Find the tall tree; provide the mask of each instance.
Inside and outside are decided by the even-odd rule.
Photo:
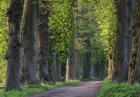
[[[71,3],[71,18],[72,32],[72,42],[71,47],[72,45],[71,50],[72,54],[71,52],[72,56],[71,54],[72,61],[72,65],[71,63],[72,67],[72,79],[79,79],[80,78],[79,73],[80,66],[78,65],[80,65],[78,61],[79,61],[78,58],[79,57],[78,54],[77,42],[78,34],[78,25],[79,27],[78,22],[78,17],[79,19],[78,13],[79,9],[78,8],[79,0],[72,0]]]
[[[80,21],[79,16],[80,18],[79,14],[79,10],[80,2],[79,0],[76,0],[72,3],[74,3],[73,6],[74,10],[73,10],[74,24],[72,24],[76,27],[73,27],[73,52],[72,50],[73,58],[73,78],[78,80],[80,77],[80,62],[78,61],[80,61],[79,57],[80,57],[79,53],[80,53],[78,46],[78,39],[79,25],[79,19]]]
[[[23,57],[22,56],[23,72],[24,80],[29,83],[36,83],[38,80],[38,70],[36,54],[37,54],[36,50],[37,34],[36,12],[36,5],[35,1],[37,0],[24,0],[24,6],[22,22],[21,35],[22,49],[23,47],[22,51]]]
[[[53,55],[53,62],[50,67],[51,67],[51,79],[54,81],[60,81],[61,79],[61,67],[60,60],[60,56],[58,52],[55,52]]]
[[[77,24],[76,26],[77,22],[77,10],[78,12],[77,4],[78,0],[73,0],[71,1],[70,2],[70,6],[71,20],[71,32],[72,30],[71,39],[71,44],[69,48],[71,53],[68,55],[66,69],[66,80],[78,79],[76,75],[77,75],[77,68],[78,70],[77,65],[78,65],[77,62],[77,56],[78,58],[76,50],[76,45],[77,31]]]
[[[130,17],[130,13],[128,9],[129,9],[129,0],[116,0],[117,14],[117,20],[116,33],[115,34],[116,36],[114,49],[113,62],[113,69],[112,80],[116,81],[121,82],[127,81],[128,69],[128,64],[130,59],[130,55],[131,45],[130,47],[131,41],[131,31],[129,31],[130,25],[130,20],[129,22]]]
[[[69,60],[72,58],[67,58],[66,67],[66,81],[71,80],[73,79],[72,72],[73,72],[72,69],[72,60]]]
[[[133,2],[134,6],[133,7],[135,10],[135,16],[133,20],[135,21],[133,21],[132,32],[133,36],[132,45],[131,57],[131,61],[129,65],[129,73],[128,78],[129,78],[128,80],[130,84],[133,84],[135,82],[139,82],[140,84],[140,77],[139,79],[140,73],[140,59],[139,61],[140,57],[140,45],[139,47],[140,43],[140,0],[134,0]]]
[[[38,13],[39,25],[38,29],[39,35],[39,52],[40,58],[39,62],[40,66],[39,64],[40,68],[39,67],[40,71],[40,78],[45,81],[49,80],[49,76],[48,63],[49,47],[48,48],[49,44],[49,38],[48,40],[49,32],[49,26],[48,28],[49,20],[50,4],[50,0],[39,0],[38,3],[39,1],[38,9]]]
[[[9,30],[8,51],[8,58],[7,73],[6,90],[10,90],[14,88],[20,88],[20,74],[19,76],[20,72],[20,43],[19,39],[20,29],[20,25],[22,14],[23,4],[23,0],[10,0],[10,5],[8,10],[7,13],[9,25]]]
[[[71,15],[71,11],[70,2],[72,1],[66,0],[59,0],[55,1],[52,1],[51,12],[49,19],[49,27],[50,31],[49,36],[49,64],[52,64],[53,62],[53,53],[58,52],[60,53],[60,61],[62,69],[62,75],[63,77],[61,78],[65,78],[64,75],[65,77],[66,63],[67,56],[68,58],[70,55],[70,48],[69,50],[71,43]],[[50,71],[51,73],[51,70]]]
[[[85,38],[86,51],[84,55],[84,61],[83,74],[83,79],[90,79],[90,74],[91,60],[91,51],[90,53],[91,49],[90,51],[91,47],[91,44],[90,39],[88,36],[86,40]]]

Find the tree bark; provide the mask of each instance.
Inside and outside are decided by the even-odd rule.
[[[79,74],[80,68],[79,69],[80,65],[79,67],[80,64],[78,64],[79,62],[78,61],[80,60],[78,60],[80,56],[78,56],[77,40],[78,36],[77,35],[79,29],[78,26],[79,25],[78,22],[78,0],[75,0],[71,1],[71,12],[72,16],[71,14],[71,19],[72,23],[71,21],[72,29],[72,46],[71,44],[72,48],[71,46],[72,57],[71,55],[72,59],[72,67],[73,65],[72,70],[72,79],[76,79],[75,80],[80,78]]]
[[[39,26],[38,30],[39,34],[39,50],[40,60],[39,62],[40,66],[39,64],[40,68],[40,78],[44,81],[48,81],[49,79],[48,63],[49,49],[49,38],[48,40],[49,32],[49,26],[48,28],[49,18],[49,7],[47,7],[48,9],[42,8],[41,5],[42,4],[45,6],[49,6],[49,0],[41,0],[38,7],[39,8],[38,10]]]
[[[133,20],[134,20],[132,30],[133,35],[132,46],[131,57],[131,61],[129,65],[129,73],[128,78],[129,84],[134,84],[134,82],[139,82],[140,84],[140,77],[139,79],[140,73],[140,46],[139,48],[140,42],[140,0],[135,0],[132,2],[136,2],[134,3],[135,7],[135,16]]]
[[[91,46],[90,39],[89,38],[85,40],[86,48],[87,50],[84,57],[84,62],[83,73],[83,77],[81,78],[86,79],[90,79],[90,73],[91,59],[91,54],[90,50]]]
[[[9,25],[9,30],[8,51],[8,59],[7,70],[7,74],[6,87],[5,87],[7,91],[15,88],[20,88],[20,74],[19,76],[20,68],[20,43],[19,39],[20,27],[21,15],[22,17],[23,0],[11,0],[10,3],[9,9],[8,9],[7,13]]]
[[[20,74],[19,76],[20,70],[20,43],[19,39],[20,29],[20,25],[22,14],[23,4],[23,0],[10,0],[10,5],[8,10],[7,13],[9,25],[9,30],[8,47],[8,60],[7,69],[7,73],[6,88],[5,86],[6,90],[6,91],[16,88],[20,88]]]
[[[130,60],[130,53],[131,45],[130,47],[131,41],[131,31],[129,31],[130,27],[130,20],[129,22],[130,17],[130,13],[128,9],[129,7],[128,3],[130,2],[127,0],[116,0],[117,12],[117,16],[116,37],[114,49],[113,58],[113,65],[112,80],[115,81],[119,82],[123,82],[127,81],[128,69],[128,64]]]
[[[109,59],[108,68],[108,74],[109,80],[111,78],[112,74],[112,70],[113,60],[111,59]]]
[[[62,68],[61,68],[60,55],[58,51],[56,55],[56,60],[57,72],[57,81],[61,81],[61,72]]]
[[[22,50],[23,57],[22,58],[23,68],[22,66],[23,72],[24,80],[29,83],[35,83],[39,80],[38,75],[39,77],[38,73],[37,58],[36,53],[37,55],[36,46],[37,48],[36,44],[37,40],[36,41],[37,37],[37,27],[36,23],[37,25],[36,16],[36,7],[35,0],[24,0],[24,8],[22,22],[21,34],[22,48],[23,52]]]
[[[71,80],[72,80],[72,60],[69,59],[71,58],[67,58],[66,69],[66,81]]]

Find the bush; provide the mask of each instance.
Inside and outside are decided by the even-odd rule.
[[[130,85],[129,85],[126,83],[118,83],[106,81],[103,83],[103,86],[98,93],[98,96],[96,97],[140,97],[140,84]]]

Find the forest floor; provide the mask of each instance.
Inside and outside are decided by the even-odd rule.
[[[83,82],[78,85],[74,86],[68,86],[60,88],[54,89],[55,90],[51,90],[47,92],[46,92],[31,96],[29,97],[96,97],[96,95],[100,87],[101,87],[102,81],[94,81],[90,82]]]

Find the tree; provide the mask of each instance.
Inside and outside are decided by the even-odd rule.
[[[60,81],[61,79],[61,70],[60,57],[58,52],[56,52],[52,55],[55,56],[53,58],[53,62],[50,67],[51,67],[51,80],[56,81]]]
[[[69,47],[69,51],[68,52],[70,53],[67,54],[66,67],[66,80],[70,80],[75,79],[75,69],[76,69],[74,65],[78,65],[76,64],[75,63],[75,58],[74,54],[76,53],[75,50],[75,43],[74,45],[75,40],[74,42],[76,34],[75,33],[77,32],[74,32],[75,28],[74,30],[75,24],[74,26],[75,18],[75,13],[74,15],[75,9],[74,11],[75,7],[76,3],[77,5],[77,0],[73,0],[71,1],[70,2],[70,14],[71,12],[70,16],[71,22],[70,22],[72,34],[71,35],[71,42]]]
[[[116,3],[117,13],[116,11],[117,18],[116,31],[115,36],[116,34],[115,43],[113,55],[113,65],[112,80],[116,81],[121,82],[127,81],[128,69],[128,64],[130,59],[130,55],[131,45],[130,47],[131,41],[131,31],[129,31],[130,25],[131,24],[130,21],[127,20],[131,19],[128,17],[130,17],[130,13],[128,9],[129,7],[128,3],[130,2],[127,0],[117,0]]]
[[[79,16],[78,15],[79,9],[78,5],[79,7],[79,0],[72,0],[70,6],[71,4],[71,21],[72,29],[71,27],[72,31],[72,40],[71,47],[71,51],[72,65],[71,63],[72,67],[72,79],[79,79],[80,78],[79,73],[80,66],[78,65],[80,65],[78,61],[78,57],[81,57],[79,56],[78,55],[77,41],[78,35],[78,20]]]
[[[115,35],[116,25],[116,9],[115,0],[99,0],[101,1],[95,0],[95,13],[97,24],[98,24],[97,29],[99,29],[100,32],[97,32],[100,34],[97,36],[95,36],[101,43],[103,47],[101,47],[97,45],[99,47],[98,49],[104,49],[104,53],[106,53],[105,56],[105,61],[107,61],[109,62],[104,64],[108,64],[108,71],[109,69],[108,75],[110,79],[112,76],[113,59],[113,55],[114,43],[115,36],[114,33]],[[93,47],[96,47],[95,43],[96,43],[95,41]],[[97,51],[99,50],[95,50]]]
[[[71,38],[72,40],[71,36],[72,32],[71,34],[71,5],[70,7],[71,1],[67,0],[59,0],[61,1],[57,0],[59,1],[52,1],[51,12],[49,19],[49,31],[50,29],[49,36],[49,64],[50,64],[54,63],[55,59],[54,58],[53,53],[59,52],[60,56],[60,62],[62,69],[61,68],[62,72],[61,70],[63,81],[65,79],[66,75],[66,65],[67,57],[68,59],[70,55],[71,56],[70,52]],[[55,72],[51,70],[50,70],[50,72]]]
[[[134,4],[132,7],[132,9],[135,9],[135,16],[133,20],[134,20],[133,23],[132,32],[133,36],[132,43],[131,60],[129,66],[129,71],[128,80],[130,84],[134,84],[134,82],[139,82],[140,84],[140,77],[139,79],[140,73],[140,68],[139,70],[140,66],[140,59],[139,61],[140,57],[140,46],[139,48],[140,42],[140,31],[139,33],[140,29],[140,0],[134,0],[132,4]]]
[[[7,91],[15,88],[20,88],[20,66],[21,68],[20,59],[20,43],[19,39],[20,31],[20,25],[22,14],[23,4],[23,0],[11,0],[10,3],[9,10],[8,8],[7,14],[9,26],[9,30],[8,45],[8,57],[7,55],[8,59],[7,70],[7,74],[6,89]]]
[[[21,50],[22,54],[22,70],[23,68],[22,72],[23,80],[29,83],[35,83],[39,80],[38,75],[39,77],[38,73],[37,58],[37,53],[36,48],[37,48],[36,44],[37,40],[36,41],[37,37],[37,33],[36,12],[36,6],[35,1],[37,0],[24,0],[24,6],[22,22],[21,33],[21,34],[22,52]]]
[[[85,38],[85,42],[86,48],[87,49],[84,56],[84,61],[83,74],[83,79],[90,79],[90,74],[91,60],[91,52],[90,54],[91,49],[90,51],[91,45],[90,39],[88,36],[86,40]]]
[[[50,5],[50,1],[48,0],[39,0],[38,3],[39,3],[38,8],[38,12],[39,16],[38,14],[39,24],[38,30],[39,36],[39,52],[40,58],[39,62],[40,66],[39,64],[40,68],[39,66],[40,72],[40,78],[44,81],[50,80],[49,79],[49,72],[48,67],[49,69],[48,63],[49,49],[48,45],[49,47],[49,37],[48,39],[49,35],[49,21]]]
[[[69,59],[71,58],[67,58],[66,69],[66,81],[71,80],[73,79],[72,74],[72,60]]]
[[[80,1],[79,10],[79,17],[76,18],[80,18],[79,21],[79,31],[78,31],[79,33],[77,34],[80,34],[78,38],[82,38],[81,39],[83,43],[81,43],[83,46],[82,50],[83,58],[83,63],[82,74],[83,72],[82,77],[84,79],[89,79],[91,78],[90,74],[91,76],[91,71],[92,57],[93,59],[92,54],[92,48],[94,44],[91,45],[91,41],[93,37],[94,39],[94,36],[96,28],[94,28],[96,24],[95,20],[94,9],[96,5],[95,5],[94,1],[90,0],[89,1],[84,0]]]

